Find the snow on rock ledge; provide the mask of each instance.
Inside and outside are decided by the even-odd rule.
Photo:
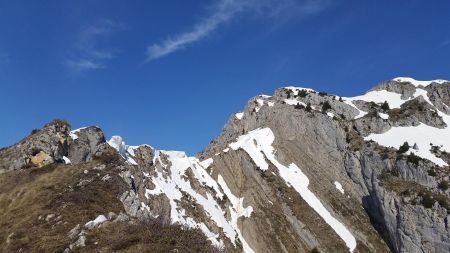
[[[275,157],[275,150],[272,145],[275,139],[274,135],[270,128],[264,128],[251,131],[247,134],[240,136],[237,141],[229,145],[234,151],[241,148],[246,151],[260,169],[264,171],[268,169],[269,165],[267,164],[266,159],[270,161],[278,170],[279,174],[284,180],[289,187],[293,187],[311,208],[315,210],[345,243],[351,252],[356,248],[356,239],[346,227],[334,217],[330,213],[321,202],[308,187],[309,183],[309,179],[301,170],[298,166],[292,163],[287,167],[278,162]]]
[[[436,80],[424,81],[419,81],[409,77],[396,77],[398,78],[394,78],[393,81],[400,82],[405,82],[410,83],[417,87],[421,86],[425,87],[431,84],[432,83],[436,83],[441,84],[449,81],[445,80],[439,79]]]
[[[87,127],[81,127],[83,128],[79,128],[71,131],[70,132],[69,134],[73,141],[74,140],[78,139],[78,137],[77,133],[86,128]]]
[[[119,154],[129,163],[133,165],[137,165],[136,161],[130,156],[134,156],[134,149],[137,147],[126,145],[121,136],[112,136],[112,137],[108,142],[109,145],[118,151]]]
[[[84,226],[87,228],[91,229],[98,225],[103,223],[108,220],[104,215],[99,215],[97,218],[91,221],[87,222]]]

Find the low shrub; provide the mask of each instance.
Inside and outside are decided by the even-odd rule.
[[[389,104],[388,104],[386,100],[381,106],[381,108],[383,111],[387,111],[390,110]]]
[[[303,90],[299,90],[298,92],[298,96],[301,97],[306,97],[307,95],[307,91],[302,89]]]
[[[426,193],[422,196],[421,204],[426,208],[431,208],[434,204],[437,201],[430,195],[432,194]]]
[[[311,104],[312,103],[307,103],[307,106],[305,107],[305,111],[310,112],[311,112],[312,109]]]
[[[412,163],[416,165],[418,165],[420,160],[422,159],[413,153],[410,153],[407,157],[407,162]]]
[[[445,191],[449,188],[448,183],[447,181],[443,180],[441,182],[440,181],[438,185],[439,189],[440,189],[444,191]]]
[[[325,101],[322,106],[322,111],[324,114],[327,110],[332,109],[332,108],[328,101]]]
[[[428,175],[431,176],[435,177],[437,175],[435,170],[434,169],[430,169],[429,171],[428,169]]]
[[[304,109],[305,107],[305,106],[299,103],[298,103],[293,107],[296,109]]]
[[[407,152],[409,150],[409,146],[408,142],[404,142],[402,146],[399,147],[398,152],[398,153],[402,154]]]

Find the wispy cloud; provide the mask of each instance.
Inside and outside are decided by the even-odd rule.
[[[101,69],[106,67],[102,63],[98,63],[90,60],[84,59],[79,59],[77,60],[66,60],[65,63],[67,67],[76,72],[81,72],[87,70]]]
[[[147,62],[170,54],[186,47],[206,37],[211,33],[216,30],[222,25],[245,13],[255,15],[259,17],[280,18],[286,18],[292,16],[305,16],[317,13],[328,7],[330,0],[216,0],[213,5],[209,7],[209,14],[198,23],[194,25],[191,29],[185,32],[169,37],[161,42],[147,46],[146,59]]]
[[[450,45],[450,38],[445,40],[440,44],[440,47],[445,47]]]
[[[108,46],[108,38],[114,33],[125,29],[125,26],[109,19],[105,19],[87,26],[79,33],[71,51],[70,56],[65,59],[64,64],[72,71],[76,73],[92,70],[106,68],[106,61],[113,59],[116,55],[116,51]]]

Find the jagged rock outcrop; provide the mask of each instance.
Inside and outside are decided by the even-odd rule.
[[[120,181],[116,198],[123,206],[123,218],[144,222],[157,219],[164,224],[178,224],[201,231],[211,245],[226,252],[339,252],[450,252],[450,202],[448,189],[450,136],[449,125],[450,83],[442,80],[418,81],[408,78],[397,78],[382,83],[360,96],[349,98],[337,96],[304,88],[288,87],[277,89],[273,96],[260,95],[250,99],[243,111],[231,116],[219,136],[212,141],[205,150],[194,157],[189,157],[183,152],[158,150],[148,145],[128,146],[120,136],[114,136],[107,142],[101,129],[94,127],[82,128],[69,132],[68,124],[52,123],[20,143],[34,143],[39,139],[49,144],[18,144],[0,152],[1,165],[4,171],[27,169],[26,165],[39,166],[56,162],[73,164],[68,166],[82,166],[95,162],[95,167],[85,170],[85,176],[95,170],[103,182]],[[92,180],[85,179],[79,183],[89,185]],[[80,236],[73,238],[70,245],[75,245]]]
[[[68,145],[67,141],[69,134],[70,126],[66,121],[60,120],[56,120],[47,124],[41,130],[33,130],[33,133],[15,145],[2,149],[0,153],[0,173],[13,170],[17,170],[29,166],[37,166],[39,167],[56,162],[64,162],[63,156],[67,153]]]
[[[106,142],[104,135],[100,128],[96,127],[88,127],[72,131],[70,134],[70,140],[68,153],[68,157],[73,164],[77,164],[88,161],[92,160],[93,156],[97,150],[99,145]]]

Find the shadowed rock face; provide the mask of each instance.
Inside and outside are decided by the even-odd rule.
[[[127,187],[116,197],[121,201],[128,216],[140,220],[158,219],[166,223],[175,223],[201,230],[211,244],[227,252],[309,252],[314,249],[324,252],[450,252],[450,232],[447,215],[450,211],[449,192],[445,186],[449,175],[449,166],[440,166],[420,156],[427,147],[411,143],[409,151],[400,151],[395,147],[386,147],[367,138],[373,134],[384,134],[399,126],[408,129],[421,125],[445,131],[449,125],[447,121],[450,83],[441,81],[428,83],[405,79],[394,79],[380,84],[358,99],[344,98],[303,88],[287,87],[276,90],[274,96],[258,96],[251,99],[240,114],[231,116],[219,136],[212,141],[205,150],[194,157],[188,157],[182,152],[157,150],[148,145],[128,146],[117,136],[108,144],[100,128],[90,127],[69,132],[68,124],[50,124],[16,145],[0,151],[3,171],[26,169],[28,164],[35,166],[56,162],[63,163],[65,155],[74,166],[98,161],[97,170],[103,170],[105,166],[113,166]],[[446,149],[435,145],[433,153],[448,162]],[[392,108],[383,106],[384,98],[376,98],[377,91],[382,91]],[[36,140],[44,140],[43,144],[38,145]]]

